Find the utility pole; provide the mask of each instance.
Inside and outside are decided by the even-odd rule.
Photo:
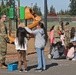
[[[9,15],[9,35],[11,36],[11,32],[12,32],[12,19],[15,18],[15,0],[9,0],[10,1],[10,5],[9,6],[10,6],[10,8],[12,11],[9,12],[10,15]],[[13,11],[12,8],[13,8]],[[13,13],[12,13],[13,12]],[[12,15],[11,15],[12,14]]]
[[[18,0],[18,25],[20,22],[20,0]]]
[[[44,24],[47,32],[47,0],[44,0]]]

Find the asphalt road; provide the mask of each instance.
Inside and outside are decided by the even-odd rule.
[[[18,70],[11,71],[13,72],[8,71],[8,69],[0,69],[0,75],[76,75],[76,61],[72,61],[65,59],[61,59],[57,60],[53,59],[48,59],[47,56],[47,52],[45,52],[46,63],[47,69],[45,71],[39,72],[35,72],[35,69],[37,65],[37,54],[36,53],[28,55],[27,58],[28,72],[27,73],[23,72],[20,73]],[[13,62],[17,62],[17,56],[14,57],[8,58],[7,57],[6,62],[8,64]]]

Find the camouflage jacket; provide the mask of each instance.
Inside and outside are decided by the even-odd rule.
[[[0,36],[4,38],[5,39],[9,38],[8,37],[6,33],[5,27],[4,23],[0,21]]]
[[[63,32],[61,25],[55,25],[54,30],[54,37],[60,37],[59,33],[58,35],[58,30],[62,32]]]
[[[68,25],[64,27],[65,35],[65,37],[70,37],[70,29],[69,25]]]

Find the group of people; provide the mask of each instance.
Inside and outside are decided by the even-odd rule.
[[[26,72],[28,71],[26,57],[26,51],[28,48],[28,38],[27,34],[33,34],[35,37],[35,48],[37,53],[38,59],[38,65],[36,69],[34,69],[38,72],[40,72],[46,70],[46,64],[44,54],[44,49],[46,45],[48,38],[48,37],[45,26],[44,25],[42,22],[39,22],[35,29],[33,30],[30,29],[23,24],[20,24],[16,31],[16,37],[14,42],[15,46],[16,51],[17,49],[18,57],[18,66],[19,72],[23,72],[22,71]],[[62,21],[60,21],[58,25],[51,26],[53,27],[50,30],[49,39],[50,37],[50,51],[49,53],[51,57],[55,58],[59,58],[59,55],[62,56],[66,55],[68,57],[66,58],[73,59],[73,61],[76,57],[75,48],[76,44],[75,33],[74,27],[71,28],[71,30],[70,32],[69,26],[69,22],[66,23],[65,26],[64,26]],[[7,65],[5,63],[5,58],[7,51],[7,41],[11,42],[10,41],[8,38],[6,27],[4,23],[6,20],[6,15],[1,15],[0,18],[0,66],[1,70],[3,68],[7,68]],[[22,64],[22,60],[24,64],[24,68],[23,70]]]
[[[62,58],[66,58],[74,60],[76,60],[76,54],[74,53],[76,53],[75,49],[76,45],[76,34],[75,27],[70,28],[69,23],[70,22],[66,22],[65,26],[61,20],[58,25],[55,25],[51,27],[49,35],[50,43],[50,50],[48,56],[48,58],[57,58],[55,59],[59,58],[57,59]]]
[[[47,36],[46,38],[47,34],[44,24],[41,22],[39,22],[35,30],[32,30],[27,27],[23,27],[26,25],[21,25],[20,23],[20,25],[17,29],[16,33],[16,37],[14,42],[15,46],[16,51],[17,49],[18,57],[18,66],[19,72],[23,72],[21,71],[27,72],[28,69],[27,68],[26,53],[26,51],[28,47],[28,40],[27,33],[30,34],[36,35],[35,36],[35,47],[38,57],[38,65],[36,69],[35,70],[39,72],[44,71],[42,70],[46,70],[46,64],[44,54],[44,50],[47,40]],[[3,68],[7,68],[7,65],[5,63],[5,58],[7,50],[7,43],[6,45],[8,38],[8,34],[7,36],[6,31],[4,23],[6,20],[6,15],[1,15],[0,18],[0,68],[2,69]],[[24,70],[22,67],[22,60],[24,64]]]
[[[19,27],[17,30],[15,41],[15,46],[18,53],[18,58],[19,66],[19,70],[20,72],[23,71],[21,62],[22,62],[23,59],[24,63],[24,71],[27,72],[27,68],[26,57],[26,53],[28,42],[27,32],[28,33],[36,35],[35,36],[35,47],[38,57],[38,65],[36,69],[35,70],[39,72],[44,71],[42,70],[46,70],[46,65],[44,55],[44,50],[46,43],[47,39],[45,37],[46,33],[45,29],[44,24],[40,22],[37,26],[35,30],[32,30],[27,27]]]

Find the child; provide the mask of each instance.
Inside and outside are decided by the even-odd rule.
[[[35,46],[38,58],[38,65],[36,69],[36,72],[40,72],[44,70],[46,70],[46,65],[44,53],[44,49],[47,42],[47,38],[48,39],[45,35],[47,35],[47,33],[45,27],[43,23],[39,22],[36,29],[35,30],[31,30],[27,27],[24,28],[30,33],[35,35]]]
[[[24,71],[27,72],[27,68],[26,55],[27,45],[27,41],[26,30],[24,28],[20,27],[17,29],[17,31],[15,41],[15,47],[17,51],[18,55],[18,62],[19,72],[22,72],[23,71],[22,66],[22,59],[24,63]]]
[[[63,46],[65,46],[64,40],[65,38],[65,34],[63,32],[60,36],[61,41]]]
[[[51,58],[51,52],[53,47],[54,39],[54,26],[52,26],[50,30],[49,36],[50,42],[50,51],[48,55],[48,58]]]
[[[68,49],[67,58],[69,59],[76,60],[75,58],[76,56],[75,57],[76,53],[75,55],[74,45],[71,43],[68,44]]]

